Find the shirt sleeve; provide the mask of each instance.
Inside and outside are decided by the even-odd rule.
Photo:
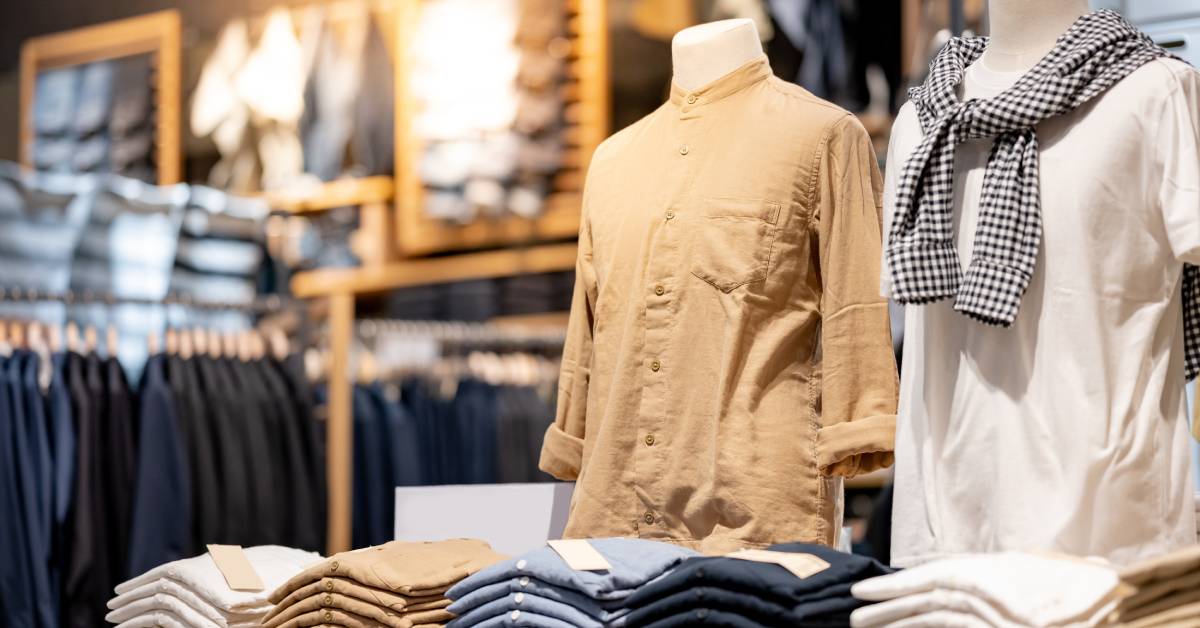
[[[822,288],[821,311],[822,390],[817,449],[818,465],[823,474],[849,477],[892,465],[898,383],[886,300],[879,295],[882,239],[881,190],[883,184],[868,133],[852,115],[833,125],[819,173],[817,191],[817,230]]]
[[[1170,244],[1177,259],[1188,264],[1200,264],[1200,72],[1181,64],[1180,69],[1172,73],[1172,88],[1164,103],[1153,148],[1163,173],[1159,194],[1159,201]]]
[[[589,224],[585,214],[579,235],[575,282],[559,378],[556,417],[554,422],[546,431],[538,468],[560,480],[569,481],[576,480],[581,470],[586,421],[586,411],[593,347],[594,310],[597,293],[597,282],[592,263],[592,249]]]

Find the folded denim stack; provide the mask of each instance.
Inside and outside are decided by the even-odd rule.
[[[1131,593],[1119,602],[1116,609],[1109,618],[1109,622],[1132,628],[1143,628],[1200,626],[1200,545],[1190,547],[1139,563],[1120,572],[1121,581],[1131,588]]]
[[[689,559],[672,572],[640,589],[628,601],[631,612],[613,625],[663,628],[672,626],[715,625],[754,628],[763,626],[800,625],[814,627],[847,625],[850,612],[864,604],[850,594],[851,586],[864,579],[890,573],[891,569],[870,558],[843,553],[819,545],[793,543],[770,546],[769,551],[805,555],[805,560],[815,572],[803,579],[779,564],[731,557],[702,557]]]
[[[852,588],[853,595],[863,600],[881,603],[855,610],[850,624],[856,628],[923,626],[985,627],[1048,626],[1095,626],[1103,624],[1128,592],[1116,570],[1109,566],[1076,558],[1026,553],[1001,553],[984,555],[968,555],[935,561],[889,575],[860,582]]]
[[[383,626],[394,628],[439,625],[453,618],[447,608],[451,603],[445,596],[448,589],[465,578],[505,558],[495,552],[483,541],[468,539],[455,539],[437,542],[391,542],[383,545],[338,554],[297,574],[269,595],[275,606],[261,621],[264,628],[290,628],[319,625],[361,628]]]
[[[321,559],[318,554],[280,546],[258,546],[245,549],[246,557],[266,587],[262,592],[232,591],[210,554],[164,564],[115,587],[117,595],[106,604],[111,610],[104,619],[123,628],[162,627],[167,628],[223,627],[236,628],[258,626],[263,617],[271,608],[266,596],[270,590]]]
[[[542,628],[599,628],[612,623],[628,613],[627,601],[636,590],[689,558],[698,556],[694,551],[672,545],[636,539],[611,538],[590,540],[590,544],[607,560],[612,569],[604,571],[574,571],[552,548],[544,547],[492,566],[465,580],[448,591],[446,596],[455,602],[447,609],[459,617],[448,625],[453,628],[508,626],[530,626]]]

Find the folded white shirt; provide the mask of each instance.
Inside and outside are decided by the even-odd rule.
[[[225,623],[218,623],[202,614],[179,598],[167,594],[157,593],[148,597],[144,597],[110,611],[105,617],[106,621],[117,624],[132,620],[139,616],[151,614],[158,611],[167,611],[178,617],[181,621],[194,628],[227,628]]]
[[[268,604],[267,597],[273,590],[307,567],[323,559],[319,554],[287,547],[268,545],[244,549],[247,558],[263,582],[264,590],[251,592],[232,590],[209,554],[176,561],[159,566],[116,586],[115,591],[119,596],[142,586],[167,577],[189,588],[197,595],[218,609],[237,613],[252,612]]]
[[[178,616],[168,611],[152,611],[152,612],[140,615],[118,624],[116,628],[189,628],[189,626]]]
[[[908,595],[856,609],[850,617],[852,628],[873,628],[892,625],[902,620],[922,618],[929,623],[923,624],[939,626],[961,625],[961,615],[969,615],[982,624],[1002,628],[1020,628],[1020,624],[1005,616],[1001,611],[979,597],[962,591],[946,589],[936,589],[929,591]],[[938,623],[934,619],[941,616],[950,617],[950,623]]]
[[[1109,566],[1070,558],[1060,558],[1024,553],[1000,553],[983,555],[967,555],[943,559],[885,576],[868,579],[852,585],[852,594],[857,598],[870,601],[883,601],[940,589],[960,591],[977,597],[1016,623],[1028,626],[1043,626],[1099,622],[1113,607],[1122,588],[1118,573]]]
[[[889,628],[992,628],[990,624],[974,615],[947,610],[943,610],[919,616],[901,619],[889,624]]]
[[[235,613],[222,610],[207,602],[185,585],[168,578],[162,579],[139,586],[110,600],[107,604],[108,608],[114,610],[121,609],[140,600],[158,595],[164,595],[177,598],[209,620],[219,626],[227,626],[237,623],[254,623],[273,608],[268,602],[259,607]],[[111,613],[108,621],[113,621]]]

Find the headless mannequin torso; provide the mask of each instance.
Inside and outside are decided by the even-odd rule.
[[[684,90],[692,91],[709,84],[764,54],[757,30],[750,19],[732,19],[703,24],[685,29],[676,34],[672,41],[673,82]]]
[[[991,71],[1023,73],[1031,68],[1052,49],[1058,37],[1066,31],[1077,18],[1089,12],[1088,0],[988,0],[988,25],[991,42],[979,61]]]

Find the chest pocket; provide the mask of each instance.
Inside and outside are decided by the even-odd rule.
[[[702,201],[700,215],[692,227],[692,274],[724,292],[730,292],[743,285],[764,280],[768,274],[772,249],[781,207],[780,203],[755,199],[709,198]]]

